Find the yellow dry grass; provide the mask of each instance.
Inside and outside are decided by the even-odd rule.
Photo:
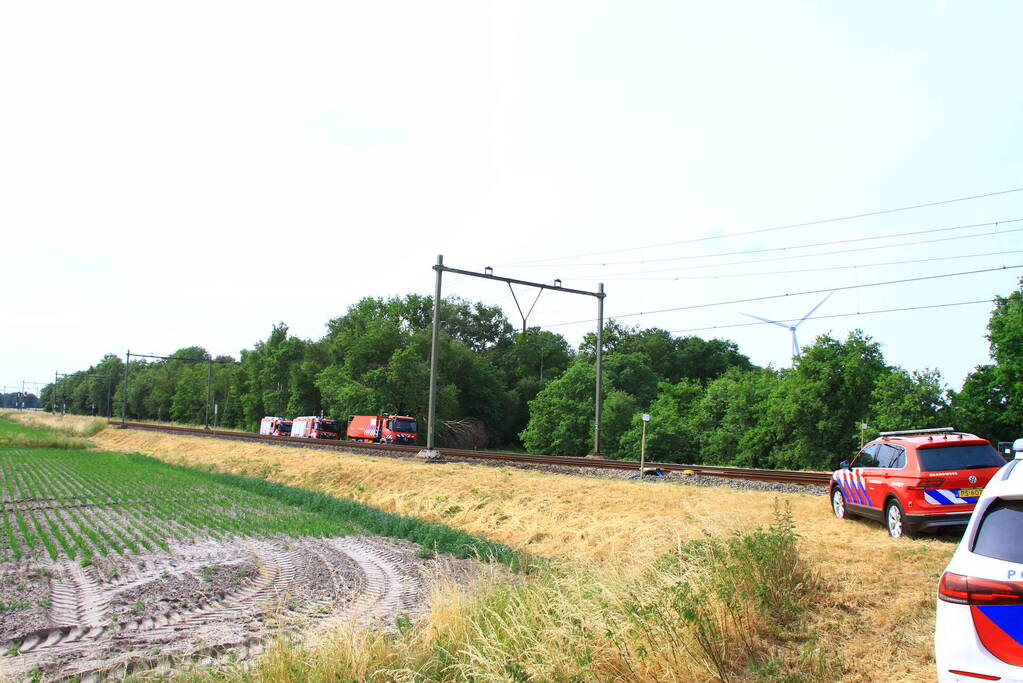
[[[20,411],[9,409],[0,409],[1,413],[27,426],[45,428],[63,434],[75,437],[91,436],[103,428],[105,420],[86,416],[72,415],[57,415],[40,411]]]
[[[103,449],[141,452],[175,463],[219,469],[355,499],[385,510],[444,523],[540,555],[582,565],[599,565],[630,576],[685,540],[771,522],[775,501],[781,499],[790,505],[803,550],[830,588],[807,630],[815,633],[821,650],[840,655],[849,680],[934,680],[932,645],[935,582],[955,547],[949,539],[892,540],[877,523],[835,520],[825,497],[583,478],[512,469],[374,458],[344,453],[107,429],[91,439]]]

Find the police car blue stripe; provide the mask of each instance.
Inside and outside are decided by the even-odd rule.
[[[1023,644],[1023,606],[1017,605],[1006,605],[1004,606],[977,606],[979,610],[1016,642]]]
[[[852,488],[847,478],[844,475],[840,481],[844,495],[850,501],[859,504],[859,499],[856,493]]]
[[[872,507],[872,502],[866,489],[865,484],[862,480],[858,480],[858,484],[862,493],[862,495],[865,500],[865,504]]]
[[[840,487],[846,500],[852,502],[856,502],[855,498],[850,492],[847,485],[846,481],[843,479],[837,479]]]
[[[846,481],[846,485],[851,493],[852,495],[852,499],[858,504],[864,504],[864,500],[860,494],[858,487],[856,485],[855,479],[851,477]]]
[[[965,498],[957,496],[960,489],[952,490],[943,489],[939,490],[925,490],[925,497],[933,504],[950,505],[976,503],[977,497]]]

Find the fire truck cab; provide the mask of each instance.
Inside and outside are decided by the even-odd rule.
[[[349,439],[365,442],[391,443],[402,444],[415,444],[416,440],[417,425],[415,417],[385,414],[378,416],[353,415],[349,417],[346,435]]]
[[[292,424],[290,436],[301,438],[326,439],[340,439],[340,434],[339,425],[337,420],[326,419],[314,416],[303,416],[294,418]]]
[[[271,416],[267,416],[261,419],[259,430],[259,435],[275,435],[279,434],[280,425],[283,421],[282,417]]]

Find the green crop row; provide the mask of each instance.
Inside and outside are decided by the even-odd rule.
[[[272,499],[321,515],[346,519],[372,534],[403,538],[417,543],[427,548],[461,557],[472,557],[487,561],[501,563],[516,571],[527,570],[538,560],[507,546],[440,524],[426,522],[420,519],[386,512],[357,501],[333,497],[325,494],[258,479],[231,474],[210,472],[201,474],[219,484],[236,489],[244,494]],[[130,458],[140,461],[154,461],[146,456],[133,453]],[[175,465],[165,465],[181,472],[196,472],[188,468]]]
[[[358,502],[255,479],[176,466],[141,455],[5,446],[0,442],[0,488],[5,506],[0,517],[0,561],[47,554],[52,558],[66,557],[88,563],[96,555],[121,554],[170,549],[168,544],[204,538],[262,537],[275,535],[327,537],[359,532],[405,538],[439,552],[500,562],[516,569],[529,565],[525,557],[506,546],[442,525],[384,512]],[[8,421],[0,421],[0,431],[19,428]]]
[[[6,504],[0,524],[0,559],[15,559],[45,553],[53,559],[65,557],[87,563],[96,555],[119,554],[169,549],[169,543],[203,538],[260,537],[281,534],[289,536],[338,536],[355,532],[354,526],[343,517],[321,514],[283,503],[271,497],[252,494],[212,481],[206,473],[172,467],[158,461],[108,453],[0,448],[0,472]]]

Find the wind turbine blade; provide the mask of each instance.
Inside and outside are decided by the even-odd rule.
[[[792,342],[793,358],[799,358],[801,354],[796,335],[796,331],[795,326],[791,328],[792,338]]]
[[[834,294],[834,290],[827,295],[803,317],[800,321],[796,323],[793,327],[797,327],[801,324],[807,319],[823,305],[827,300],[830,296]]]
[[[756,319],[766,323],[773,324],[782,327],[786,329],[791,329],[789,325],[786,325],[780,322],[771,320],[754,315],[742,313],[742,315]]]

